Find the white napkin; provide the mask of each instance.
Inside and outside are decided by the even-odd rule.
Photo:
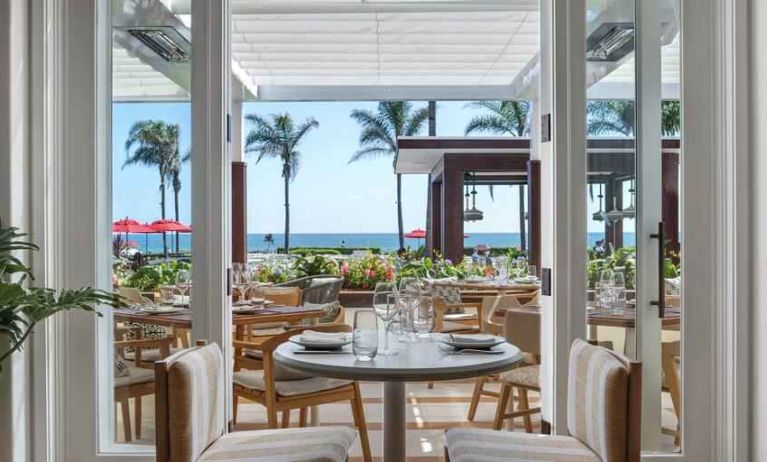
[[[348,338],[348,333],[320,332],[310,330],[306,330],[301,335],[301,340],[306,342],[317,343],[336,344],[346,342]]]
[[[498,340],[495,336],[487,334],[451,334],[450,339],[454,342],[483,344],[496,342]]]

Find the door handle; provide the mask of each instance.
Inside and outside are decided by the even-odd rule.
[[[662,318],[665,316],[665,265],[665,243],[664,224],[662,220],[658,224],[658,228],[657,232],[650,235],[651,239],[658,239],[658,299],[650,302],[651,306],[657,306],[658,308],[659,317]]]

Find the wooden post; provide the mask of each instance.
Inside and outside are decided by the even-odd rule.
[[[463,257],[463,181],[464,171],[456,168],[449,168],[448,164],[450,159],[446,158],[443,179],[441,204],[442,206],[442,243],[441,248],[443,256],[455,263],[462,261]]]
[[[666,245],[667,251],[672,251],[676,253],[680,252],[679,231],[679,155],[676,153],[667,153],[662,153],[662,217],[664,224],[664,234],[667,240]]]
[[[247,263],[247,162],[233,161],[232,164],[232,261],[238,263]]]
[[[541,162],[538,160],[528,161],[528,228],[528,260],[540,273],[541,267],[541,174]]]
[[[442,223],[441,219],[442,215],[442,181],[435,181],[430,184],[431,195],[430,196],[430,210],[431,216],[427,232],[426,251],[428,256],[433,256],[435,250],[442,254]]]

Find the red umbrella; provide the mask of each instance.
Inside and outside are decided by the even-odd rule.
[[[183,224],[175,220],[171,220],[167,219],[165,220],[162,219],[154,221],[149,225],[154,232],[175,232],[188,233],[192,232],[191,227]]]
[[[417,228],[408,233],[404,234],[404,237],[414,239],[422,239],[426,237],[426,231],[422,229],[418,228]]]
[[[136,220],[126,218],[113,222],[112,229],[113,233],[152,233],[157,232],[149,226],[140,223]]]

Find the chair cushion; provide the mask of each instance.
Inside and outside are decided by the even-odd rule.
[[[356,431],[348,427],[316,427],[274,430],[245,431],[225,434],[215,442],[202,456],[198,461],[237,461],[260,462],[280,462],[284,461],[299,462],[342,462],[346,460],[349,449],[356,438]]]
[[[319,392],[333,389],[348,385],[352,383],[352,381],[338,379],[314,377],[298,380],[287,380],[275,381],[275,388],[278,395],[283,396],[293,396]],[[243,387],[260,391],[265,391],[265,387],[263,374],[263,370],[242,370],[234,372],[233,377],[234,383]]]
[[[150,349],[142,349],[141,354],[141,358],[142,362],[154,362],[163,359],[160,355],[160,350],[156,348]],[[135,358],[135,351],[125,352],[125,359],[134,360]],[[180,350],[175,347],[170,347],[170,355]]]
[[[538,365],[530,365],[515,368],[501,374],[501,379],[511,384],[530,388],[539,389],[540,387],[540,371]]]
[[[462,312],[464,313],[457,312],[459,313],[454,313],[446,314],[442,317],[446,321],[460,321],[477,320],[477,313],[470,313]]]
[[[168,421],[170,449],[170,461],[196,461],[206,448],[219,438],[224,432],[224,414],[225,410],[224,395],[224,362],[222,353],[217,344],[213,343],[204,347],[194,348],[181,353],[170,366],[168,372]]]
[[[127,377],[130,372],[128,368],[128,365],[122,357],[115,351],[113,355],[113,359],[114,377],[116,378]]]
[[[450,305],[460,304],[462,301],[460,289],[457,287],[441,284],[434,284],[433,289],[432,296],[442,299],[446,306],[445,309],[445,314],[464,313],[464,307],[451,307]]]
[[[320,323],[326,323],[334,321],[337,317],[340,310],[341,310],[341,304],[337,301],[333,301],[328,303],[316,303],[304,302],[303,306],[309,308],[320,309],[327,313],[316,322]]]
[[[568,404],[567,421],[569,433],[590,447],[603,460],[613,462],[625,462],[627,438],[626,434],[628,393],[628,369],[615,355],[605,348],[590,345],[582,340],[576,340],[570,350],[568,381]]]
[[[148,383],[154,381],[154,370],[135,367],[126,364],[127,373],[126,375],[114,378],[114,387],[119,387],[144,383]]]
[[[575,438],[566,436],[558,436],[540,435],[515,432],[465,428],[455,428],[446,431],[446,445],[451,462],[524,462],[536,460],[558,462],[600,462],[599,457],[585,445]]]
[[[479,330],[479,326],[468,324],[455,322],[445,321],[442,324],[442,333],[459,332],[475,332]]]

